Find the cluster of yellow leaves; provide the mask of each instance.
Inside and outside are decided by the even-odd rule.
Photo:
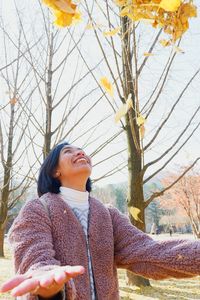
[[[79,11],[77,9],[77,5],[70,0],[42,0],[45,5],[49,7],[52,11],[54,15],[55,19],[54,24],[58,26],[63,27],[69,26],[78,22],[81,20],[81,15]]]
[[[121,9],[120,16],[128,16],[131,20],[136,21],[144,20],[148,21],[154,28],[159,27],[163,28],[164,32],[170,36],[170,40],[162,40],[161,43],[164,47],[174,43],[188,30],[189,26],[189,18],[196,17],[197,15],[197,9],[192,0],[131,0],[114,0],[115,2]]]

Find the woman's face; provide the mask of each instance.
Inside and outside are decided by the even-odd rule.
[[[65,145],[60,152],[58,165],[56,171],[60,180],[62,181],[63,180],[67,181],[68,179],[71,180],[74,176],[79,175],[83,175],[78,177],[83,177],[87,178],[90,176],[92,169],[92,165],[90,157],[86,155],[84,151],[81,149],[71,145]]]

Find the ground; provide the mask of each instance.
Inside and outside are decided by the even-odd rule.
[[[122,270],[118,271],[119,276],[120,294],[122,300],[183,300],[187,300],[200,299],[200,277],[192,278],[191,279],[177,280],[173,279],[169,280],[157,281],[151,280],[151,287],[148,287],[140,289],[136,287],[132,286],[132,287],[126,285],[126,273]],[[9,250],[7,244],[5,250],[6,256],[4,259],[0,259],[0,284],[8,278],[13,274],[13,268],[11,259],[11,255]],[[172,238],[182,238],[193,239],[193,235],[179,235],[177,234],[172,236]],[[156,239],[163,240],[170,238],[168,234],[164,235],[152,236]],[[14,299],[8,294],[2,294],[0,297],[1,300],[9,300]]]

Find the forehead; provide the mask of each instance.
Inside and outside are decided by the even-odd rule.
[[[81,148],[71,145],[67,145],[63,146],[63,147],[61,151],[61,152],[67,149],[74,150],[83,150]]]

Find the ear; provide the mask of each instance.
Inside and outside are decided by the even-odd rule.
[[[53,172],[53,177],[56,178],[60,177],[61,173],[57,170],[55,170],[54,174]]]

